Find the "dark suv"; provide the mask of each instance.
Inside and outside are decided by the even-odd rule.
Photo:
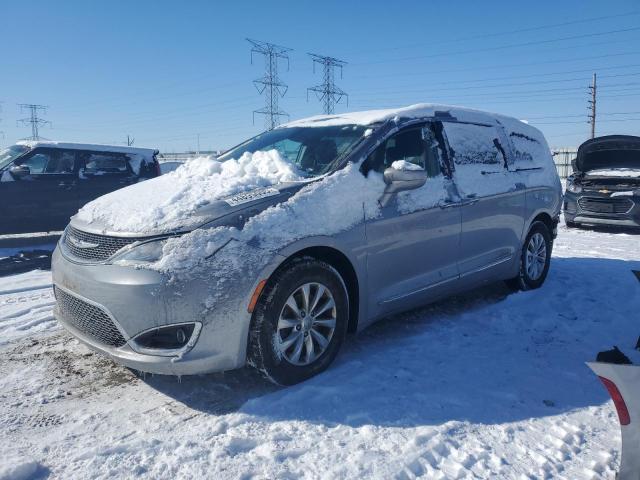
[[[156,157],[158,150],[128,147],[50,142],[21,142],[0,151],[0,234],[11,234],[62,230],[79,208],[93,199],[120,188],[161,174]]]
[[[574,172],[567,180],[564,202],[564,215],[567,226],[587,225],[592,226],[640,227],[640,137],[623,135],[613,135],[594,138],[587,141],[580,146],[573,164]]]

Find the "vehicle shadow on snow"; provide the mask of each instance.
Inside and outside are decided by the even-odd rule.
[[[595,359],[596,352],[626,341],[634,342],[638,335],[637,312],[640,308],[640,285],[630,270],[640,268],[640,262],[590,258],[554,258],[547,282],[540,290],[512,294],[501,284],[496,284],[445,300],[411,312],[385,319],[356,336],[350,336],[336,362],[328,371],[300,385],[281,389],[272,386],[249,369],[224,374],[185,378],[180,385],[173,379],[153,377],[148,384],[192,408],[211,414],[222,414],[238,409],[271,420],[300,420],[323,424],[404,426],[437,425],[453,420],[490,424],[554,415],[606,402],[609,396],[583,362]]]

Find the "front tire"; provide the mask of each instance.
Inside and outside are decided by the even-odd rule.
[[[307,257],[293,260],[271,278],[259,300],[252,318],[248,349],[249,363],[258,369],[269,380],[280,385],[292,385],[305,380],[325,370],[336,357],[347,332],[349,309],[347,289],[338,272],[326,262]]]
[[[529,290],[539,288],[544,282],[547,276],[550,265],[552,246],[552,238],[548,228],[543,222],[537,221],[532,224],[526,238],[522,250],[520,260],[520,270],[518,276],[506,282],[513,290]]]

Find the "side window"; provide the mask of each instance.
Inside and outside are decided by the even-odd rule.
[[[60,151],[58,154],[50,158],[47,164],[45,169],[45,173],[50,174],[70,174],[74,173],[75,165],[75,152],[71,151]]]
[[[382,173],[396,161],[404,161],[415,165],[427,171],[431,178],[441,174],[440,161],[440,153],[437,140],[429,127],[423,126],[406,129],[399,132],[389,138],[379,146],[374,151],[367,159],[363,167],[364,174],[372,170]]]
[[[484,171],[503,171],[505,163],[504,152],[501,148],[499,141],[499,136],[497,131],[494,127],[474,124],[443,122],[444,128],[451,149],[453,154],[453,160],[456,167],[467,165],[482,165]]]
[[[385,167],[389,167],[396,161],[405,161],[425,169],[425,146],[422,137],[422,128],[415,128],[406,131],[402,131],[390,138],[385,142],[384,155],[384,161]]]
[[[88,152],[84,154],[84,161],[85,171],[92,174],[127,173],[129,169],[126,157],[122,154],[95,152]]]
[[[34,154],[21,161],[20,164],[22,166],[28,167],[31,174],[40,174],[44,173],[46,167],[52,157],[52,152],[48,151],[36,151]]]

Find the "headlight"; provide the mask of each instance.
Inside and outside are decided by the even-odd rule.
[[[143,265],[157,262],[162,258],[164,246],[168,240],[167,238],[148,241],[134,246],[121,253],[114,258],[111,263],[123,266],[128,266]]]
[[[574,193],[578,193],[582,192],[582,187],[581,185],[568,180],[566,188],[567,191]]]

